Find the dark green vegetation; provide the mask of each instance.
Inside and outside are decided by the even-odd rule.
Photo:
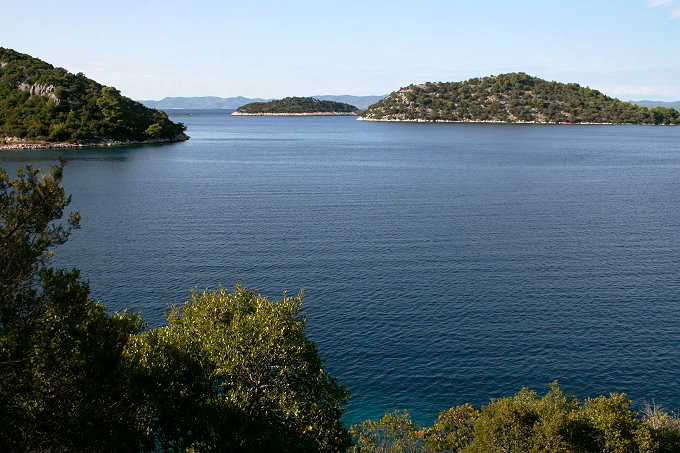
[[[72,213],[67,221],[59,222],[69,201],[60,186],[63,162],[46,175],[28,166],[13,180],[0,168],[0,443],[2,451],[340,451],[352,443],[339,419],[348,392],[324,371],[315,346],[304,336],[305,320],[300,313],[302,294],[273,301],[238,285],[232,292],[222,289],[194,293],[186,304],[170,309],[167,326],[144,331],[141,316],[127,312],[110,315],[105,307],[90,298],[88,284],[79,279],[78,271],[53,269],[49,265],[52,247],[64,243],[80,219]]]
[[[677,110],[665,107],[646,108],[609,97],[597,91],[571,83],[550,82],[522,73],[511,73],[502,75],[471,79],[463,82],[429,83],[408,86],[392,93],[386,98],[369,107],[362,115],[364,119],[415,121],[463,121],[565,123],[619,123],[642,124],[680,124],[680,116]]]
[[[148,108],[122,95],[115,88],[103,86],[79,73],[73,74],[35,58],[4,48],[0,48],[0,146],[4,137],[14,137],[34,141],[85,143],[94,143],[108,141],[178,140],[187,138],[183,133],[185,128],[182,124],[172,123],[165,112]]]
[[[88,285],[80,279],[78,271],[50,268],[53,247],[63,244],[80,222],[77,212],[60,221],[70,200],[61,186],[64,161],[45,174],[28,166],[12,179],[0,168],[0,443],[3,451],[137,452],[142,451],[205,452],[215,451],[310,452],[368,451],[373,452],[600,452],[619,453],[680,451],[680,421],[660,410],[648,409],[642,417],[632,409],[630,399],[618,394],[581,401],[562,392],[555,382],[543,398],[525,388],[513,397],[497,399],[479,410],[467,404],[443,411],[430,429],[413,424],[406,412],[391,412],[379,421],[368,421],[350,428],[357,445],[340,421],[348,392],[324,370],[315,345],[304,335],[305,320],[300,311],[302,294],[274,301],[239,285],[232,292],[223,288],[193,293],[186,303],[169,309],[166,326],[145,330],[140,315],[128,312],[109,314],[104,306],[90,298]]]
[[[346,114],[355,114],[358,110],[355,106],[345,103],[330,101],[324,101],[308,97],[287,97],[283,99],[266,102],[256,102],[245,105],[237,109],[237,113],[254,114],[284,114],[288,113],[297,114],[325,113]]]
[[[621,394],[591,398],[582,403],[572,396],[565,394],[555,382],[548,393],[541,397],[528,389],[523,389],[514,396],[493,400],[479,411],[468,404],[443,411],[430,429],[412,423],[406,411],[397,411],[386,414],[379,422],[368,421],[350,428],[362,452],[427,452],[508,453],[545,452],[551,453],[590,452],[622,453],[647,452],[680,452],[680,421],[659,409],[648,407],[643,417],[639,417],[631,406],[631,401]]]

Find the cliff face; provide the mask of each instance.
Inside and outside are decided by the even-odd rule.
[[[33,84],[29,84],[22,82],[18,84],[17,89],[28,92],[32,96],[44,96],[50,99],[56,103],[59,103],[60,101],[54,93],[57,88],[53,85],[43,85],[35,83]]]
[[[465,122],[520,122],[543,123],[619,123],[642,124],[680,124],[679,113],[672,109],[656,108],[651,110],[609,97],[597,91],[571,83],[550,82],[522,73],[513,73],[467,80],[463,82],[429,83],[408,86],[392,93],[386,98],[370,106],[360,119],[384,121],[442,121]]]
[[[115,88],[104,86],[86,77],[82,73],[74,74],[33,57],[0,47],[0,139],[10,137],[18,139],[23,142],[42,143],[54,142],[76,144],[89,144],[117,142],[143,142],[186,138],[184,125],[170,121],[166,113],[158,110],[146,108],[141,104],[121,95]]]

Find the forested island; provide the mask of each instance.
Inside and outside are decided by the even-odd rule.
[[[188,139],[184,132],[186,128],[183,124],[171,122],[165,112],[149,108],[120,94],[117,89],[102,85],[86,77],[82,73],[74,74],[28,55],[0,47],[0,148],[21,148],[62,147],[181,141]]]
[[[275,100],[267,102],[255,102],[247,104],[238,108],[232,115],[337,115],[358,115],[358,108],[352,105],[340,102],[319,100],[311,97],[287,97],[280,100]]]
[[[549,82],[523,73],[510,73],[501,75],[470,79],[462,82],[442,82],[411,85],[394,92],[384,99],[370,106],[359,119],[379,121],[483,122],[526,123],[633,124],[680,124],[680,114],[674,108],[662,107],[648,108],[609,97],[598,91],[572,83]]]

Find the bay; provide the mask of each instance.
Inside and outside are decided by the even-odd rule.
[[[349,424],[407,407],[417,422],[430,424],[440,410],[466,402],[481,406],[493,397],[509,396],[525,385],[543,393],[554,378],[581,398],[626,391],[639,404],[653,400],[671,410],[680,410],[680,212],[680,128],[639,126],[376,123],[356,121],[350,117],[231,117],[224,111],[170,111],[171,117],[187,124],[191,141],[167,145],[58,151],[69,159],[64,184],[73,197],[71,208],[82,212],[83,225],[57,253],[56,265],[79,268],[91,283],[93,296],[114,310],[141,310],[150,327],[161,325],[167,304],[184,302],[191,289],[242,283],[274,298],[305,288],[309,336],[316,342],[329,371],[347,385],[352,395],[345,420]],[[24,164],[45,167],[55,160],[56,151],[2,151],[0,165],[12,171]]]

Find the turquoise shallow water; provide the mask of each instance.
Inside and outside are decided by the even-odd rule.
[[[554,378],[580,397],[623,391],[639,402],[654,400],[672,410],[680,410],[680,159],[680,127],[454,124],[409,124],[362,122],[346,117],[231,117],[222,112],[170,112],[188,125],[192,141],[170,145],[67,151],[66,189],[73,194],[72,208],[82,211],[83,226],[58,253],[57,264],[79,267],[92,284],[93,295],[113,309],[141,309],[150,325],[159,325],[167,302],[181,303],[191,289],[241,282],[273,297],[306,288],[305,311],[309,318],[308,333],[318,345],[328,369],[347,385],[352,394],[346,418],[348,423],[379,416],[393,408],[408,408],[418,422],[431,423],[439,410],[466,402],[482,405],[490,398],[509,395],[526,385],[542,392]],[[1,152],[0,164],[10,170],[26,163],[49,165],[54,152]]]

